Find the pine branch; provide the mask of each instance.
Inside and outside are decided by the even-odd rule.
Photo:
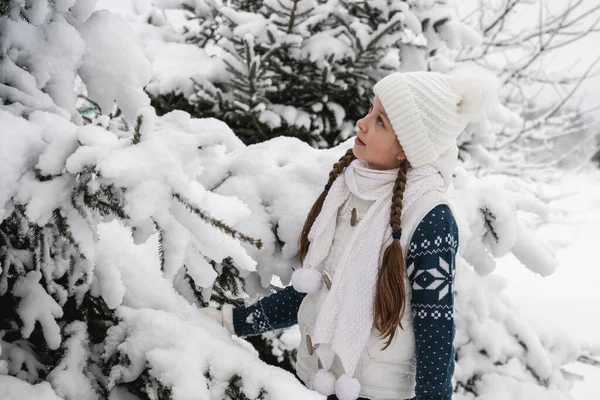
[[[221,271],[215,281],[215,286],[230,293],[237,298],[244,289],[244,282],[239,272],[238,268],[236,268],[233,260],[231,257],[227,257],[220,263]],[[214,261],[210,263],[216,270],[216,264]]]
[[[60,174],[58,175],[44,175],[39,168],[35,167],[34,170],[35,177],[41,182],[43,182],[48,181],[60,176]]]
[[[252,399],[248,398],[243,392],[243,380],[239,375],[235,374],[230,378],[226,389],[225,390],[225,400],[262,400],[266,399],[267,393],[264,388],[261,388],[257,397]],[[215,379],[210,372],[210,369],[203,373],[207,383],[209,393],[212,391],[212,388],[215,384]],[[218,382],[218,386],[222,386],[222,382]]]
[[[295,23],[295,14],[297,10],[297,6],[298,0],[293,0],[293,5],[290,16],[289,21],[287,33],[290,34],[291,34],[293,28]]]
[[[84,193],[84,189],[85,188],[76,186],[72,192],[70,198],[72,207],[77,210],[81,216],[85,218],[87,216],[87,212],[84,207],[83,200]]]
[[[76,249],[78,254],[82,259],[86,259],[85,255],[81,251],[79,245],[74,238],[69,228],[66,218],[61,213],[60,209],[55,209],[53,212],[53,218],[56,226],[60,234],[68,240]],[[37,225],[34,226],[37,227]]]
[[[143,121],[143,117],[139,114],[136,121],[136,125],[134,129],[134,134],[132,140],[132,144],[135,145],[139,143],[141,139],[141,128]]]
[[[591,357],[586,355],[582,355],[576,360],[579,361],[581,363],[585,364],[590,365],[593,367],[600,367],[600,359]]]
[[[158,245],[158,253],[160,262],[161,270],[162,271],[164,271],[165,258],[164,254],[164,250],[163,243],[164,237],[163,230],[159,228]]]
[[[138,378],[130,382],[118,382],[120,386],[124,387],[126,389],[131,393],[139,398],[143,399],[172,400],[172,388],[165,385],[149,373],[150,362],[146,362],[147,366]]]
[[[9,17],[11,12],[11,2],[6,0],[2,0],[0,3],[0,17]]]
[[[288,350],[285,346],[281,346],[282,342],[281,337],[286,334],[287,329],[278,330],[264,333],[260,335],[244,338],[258,351],[260,359],[270,365],[273,365],[283,369],[293,374],[295,373],[295,366],[297,359],[297,349]]]
[[[94,117],[102,114],[101,109],[97,102],[87,97],[88,96],[78,95],[76,99],[83,99],[88,105],[86,106],[78,107],[77,110],[84,120],[86,124],[90,124],[90,123],[94,122]],[[93,117],[88,117],[89,112],[93,114]]]
[[[101,178],[100,172],[96,171],[94,166],[86,166],[76,177],[76,183],[71,195],[71,204],[83,217],[87,216],[86,208],[97,211],[100,215],[105,216],[114,215],[121,219],[129,219],[128,215],[124,212],[124,206],[123,193],[127,190],[124,188],[117,188],[114,184],[106,185],[100,184],[100,188],[94,192],[90,192],[89,183],[93,180]]]
[[[21,8],[21,6],[19,5],[15,5],[11,4],[11,2],[7,0],[2,0],[0,3],[0,17],[5,17],[10,18],[12,13],[11,7],[17,7]],[[31,23],[24,13],[20,9],[18,17],[19,19],[28,22],[26,23]]]
[[[84,191],[83,201],[86,206],[97,211],[103,216],[115,215],[121,219],[128,219],[127,215],[124,211],[124,205],[121,199],[116,196],[116,188],[113,183],[109,185],[100,187],[99,194],[92,194],[88,192],[87,185]],[[124,187],[119,189],[124,192]]]
[[[35,256],[36,265],[36,269],[41,269],[43,263],[44,243],[42,236],[42,229],[37,224],[29,223],[30,227],[29,232],[30,241],[32,245]]]
[[[267,393],[264,388],[261,388],[259,394],[256,398],[252,399],[246,396],[242,389],[243,385],[242,378],[236,374],[229,379],[229,384],[225,392],[227,399],[236,400],[264,400]]]
[[[86,188],[88,184],[92,179],[95,173],[94,168],[89,166],[85,166],[81,172],[76,175],[76,183],[71,194],[71,204],[84,218],[87,216],[87,212],[85,209],[84,195],[85,197]]]
[[[254,246],[259,249],[263,248],[261,239],[255,239],[240,232],[230,227],[221,221],[211,217],[205,212],[196,207],[185,200],[183,198],[180,194],[176,193],[172,195],[172,196],[181,202],[187,209],[200,217],[200,218],[216,228],[229,235],[237,239]]]
[[[488,232],[493,236],[494,239],[498,244],[499,240],[499,236],[495,230],[493,224],[493,222],[497,219],[495,215],[486,207],[481,207],[480,211],[483,215],[486,227]]]
[[[190,274],[189,276],[187,265],[185,265],[177,272],[173,278],[173,286],[177,292],[179,294],[191,304],[193,304],[202,308],[209,306],[210,296],[209,299],[205,300],[200,288],[198,288]]]

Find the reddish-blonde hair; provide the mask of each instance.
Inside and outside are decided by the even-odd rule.
[[[401,320],[405,310],[405,268],[403,252],[399,238],[394,240],[385,250],[382,263],[379,269],[374,306],[374,323],[380,334],[386,341],[384,349],[390,345],[394,337],[398,326],[402,327]],[[401,218],[404,192],[406,184],[406,177],[409,166],[408,161],[402,161],[399,166],[399,170],[393,190],[392,203],[390,215],[390,225],[393,231],[401,231]],[[324,189],[309,211],[299,238],[299,256],[302,263],[310,245],[308,234],[315,220],[320,213],[328,191]],[[332,185],[335,180],[352,161],[356,158],[351,149],[334,164],[329,176],[328,185]]]

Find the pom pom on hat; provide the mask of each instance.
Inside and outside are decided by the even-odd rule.
[[[325,396],[329,396],[335,393],[335,386],[336,378],[334,374],[324,369],[319,369],[316,373],[313,378],[312,385],[312,389]]]
[[[461,100],[458,105],[460,114],[470,121],[475,121],[483,118],[499,104],[498,97],[499,83],[499,79],[489,71],[473,63],[465,63],[460,65],[451,72],[449,82],[452,87],[461,96]]]
[[[310,268],[304,268],[304,267],[295,271],[292,275],[292,285],[296,291],[303,293],[313,293],[317,292],[320,288],[322,283],[322,277],[320,272],[314,269]]]
[[[360,394],[361,386],[358,380],[349,376],[344,373],[335,383],[335,393],[339,400],[357,400]]]

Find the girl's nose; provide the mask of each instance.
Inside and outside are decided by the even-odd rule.
[[[357,126],[361,131],[366,133],[367,129],[366,118],[364,117],[358,120],[357,120],[356,124]]]

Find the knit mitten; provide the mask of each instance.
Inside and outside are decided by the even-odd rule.
[[[229,304],[224,304],[222,307],[222,325],[228,330],[231,335],[235,335],[235,331],[233,321],[233,305]]]
[[[229,304],[224,304],[221,311],[217,309],[210,307],[205,307],[200,309],[200,313],[214,320],[219,324],[227,329],[231,335],[235,334],[233,322],[233,313],[232,315],[233,306]]]

